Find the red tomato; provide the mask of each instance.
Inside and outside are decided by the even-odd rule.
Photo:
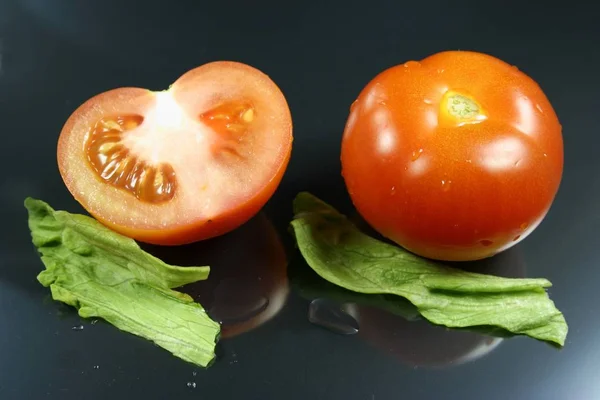
[[[97,95],[84,103],[68,119],[60,135],[57,154],[60,173],[68,189],[90,214],[117,232],[144,242],[167,245],[188,243],[220,235],[236,228],[254,216],[274,193],[287,167],[292,147],[292,120],[286,100],[276,84],[255,68],[236,62],[213,62],[184,73],[167,91],[155,92],[138,88],[120,88]]]
[[[455,51],[435,54],[419,62],[413,61],[387,69],[375,77],[362,91],[351,109],[343,137],[341,159],[347,189],[359,213],[378,232],[414,253],[434,259],[459,261],[485,258],[507,249],[522,240],[538,226],[551,206],[560,184],[563,167],[563,146],[561,126],[549,101],[536,82],[515,67],[491,56],[475,52]]]

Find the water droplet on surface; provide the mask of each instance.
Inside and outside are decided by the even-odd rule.
[[[350,107],[350,111],[353,111],[357,104],[357,101],[359,100],[354,100],[356,101],[353,101]]]
[[[536,104],[536,107],[539,112],[543,114],[544,112],[540,105],[538,104]]]
[[[193,371],[192,374],[193,376],[197,376],[197,372],[195,371]]]
[[[543,156],[546,157],[547,157],[547,153],[544,153]]]
[[[473,160],[469,159],[464,160],[468,163],[472,163],[472,161]]]
[[[94,325],[98,322],[97,318],[96,320],[92,320],[91,323],[93,325]]]
[[[517,167],[521,161],[521,159],[520,159],[516,161],[515,160],[514,166]]]
[[[433,101],[429,99],[425,98],[423,101],[424,103],[429,105],[433,103]]]
[[[76,331],[80,331],[84,329],[84,326],[82,325],[78,325],[80,326],[76,326],[72,327],[72,330]]]
[[[449,191],[452,181],[450,180],[442,180],[441,182],[442,186],[442,190],[445,192]]]
[[[396,186],[392,186],[391,190],[390,191],[391,195],[395,195],[396,188],[394,187]]]
[[[488,246],[492,245],[493,243],[493,241],[485,239],[480,241],[480,244],[487,247]]]
[[[512,68],[517,71],[519,71],[519,68],[517,66],[513,65]]]
[[[92,368],[97,369],[101,368],[100,367],[99,365],[96,365]]]
[[[308,318],[310,322],[336,333],[346,335],[350,335],[358,333],[359,329],[358,323],[352,316],[345,312],[334,302],[327,299],[318,298],[312,301],[309,307]]]
[[[527,229],[529,225],[527,224],[529,223],[523,223],[520,225],[520,229],[524,231],[525,230]]]
[[[384,106],[386,106],[387,105],[385,101],[379,101],[378,104]]]
[[[516,240],[520,239],[521,235],[516,235],[518,236],[514,237],[513,241],[518,241]]]
[[[442,68],[438,69],[437,68],[437,73],[441,74],[442,73],[446,70]]]

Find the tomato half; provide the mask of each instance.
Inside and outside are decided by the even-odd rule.
[[[286,99],[276,84],[262,72],[245,64],[233,62],[213,62],[184,73],[167,91],[156,92],[139,88],[119,88],[95,96],[84,103],[70,116],[60,134],[57,153],[59,170],[68,189],[87,211],[101,222],[118,232],[143,242],[166,245],[183,244],[221,235],[238,227],[256,214],[274,193],[287,167],[292,147],[292,121]]]
[[[359,213],[378,232],[414,253],[434,259],[459,261],[485,258],[507,249],[527,237],[545,217],[559,188],[563,169],[563,144],[561,126],[549,101],[536,82],[515,67],[489,55],[464,51],[437,53],[420,61],[411,61],[385,70],[368,83],[352,106],[343,137],[341,159],[346,187]]]

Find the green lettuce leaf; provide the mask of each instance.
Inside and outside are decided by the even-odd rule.
[[[119,329],[150,340],[180,358],[203,367],[208,366],[215,357],[215,348],[220,330],[219,324],[210,319],[201,305],[196,303],[190,296],[170,289],[208,278],[209,267],[185,267],[171,266],[143,251],[136,242],[109,229],[90,217],[54,210],[44,201],[28,198],[24,201],[29,215],[28,221],[33,243],[37,249],[46,268],[38,276],[39,283],[50,288],[53,299],[77,308],[80,316],[102,318]]]
[[[568,330],[564,317],[549,298],[545,290],[552,285],[547,279],[528,279],[506,278],[469,272],[449,267],[417,256],[409,252],[366,235],[335,209],[309,193],[302,192],[294,200],[294,218],[291,224],[299,250],[309,266],[322,278],[338,286],[357,293],[400,296],[411,302],[423,317],[433,323],[453,328],[468,328],[485,332],[496,331],[501,334],[525,335],[563,347]]]
[[[292,262],[288,271],[288,275],[292,288],[302,297],[310,301],[319,298],[325,298],[340,303],[354,303],[362,306],[366,306],[380,309],[401,317],[409,321],[420,320],[421,318],[420,314],[415,306],[407,300],[398,296],[387,294],[367,294],[355,292],[343,288],[323,279],[310,268],[308,268],[302,258],[302,265],[299,263]]]

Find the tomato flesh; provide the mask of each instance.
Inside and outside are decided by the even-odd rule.
[[[342,143],[341,161],[347,189],[359,213],[378,232],[411,251],[429,258],[458,261],[486,258],[507,249],[527,237],[540,223],[550,208],[559,186],[563,167],[563,147],[561,127],[549,101],[536,83],[516,68],[492,56],[471,52],[442,52],[418,62],[412,61],[391,68],[377,75],[363,90],[351,108]]]
[[[281,180],[291,154],[292,132],[291,116],[285,98],[277,86],[263,73],[247,65],[230,62],[214,62],[197,68],[183,75],[167,91],[157,92],[135,88],[119,88],[93,97],[77,109],[68,120],[61,133],[58,145],[58,159],[60,172],[67,187],[76,199],[97,219],[119,232],[144,242],[159,244],[182,244],[217,236],[236,228],[255,215],[272,195]]]

